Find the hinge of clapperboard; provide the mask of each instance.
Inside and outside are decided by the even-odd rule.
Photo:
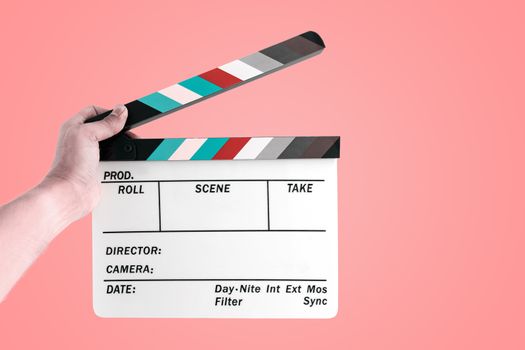
[[[240,59],[228,63],[126,104],[128,115],[123,131],[111,138],[100,143],[100,160],[151,160],[168,159],[158,156],[162,149],[162,143],[171,140],[176,143],[184,139],[151,139],[133,138],[127,135],[126,131],[164,116],[226,91],[314,56],[322,52],[325,47],[323,40],[317,33],[309,31]],[[339,158],[339,136],[321,136],[319,137],[272,137],[274,144],[287,145],[282,149],[277,148],[279,153],[265,152],[270,156],[266,158],[262,152],[256,159],[307,158]],[[251,138],[225,138],[207,139],[222,144],[228,141],[232,148],[239,150]],[[87,120],[87,122],[99,121],[112,112],[108,111]],[[223,156],[228,152],[219,152],[223,157],[216,156],[208,159],[234,159]]]

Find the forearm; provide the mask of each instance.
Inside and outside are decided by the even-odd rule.
[[[123,129],[127,116],[127,108],[123,105],[117,105],[110,114],[102,120],[86,123],[88,119],[105,111],[99,107],[90,106],[82,110],[62,125],[53,166],[43,182],[36,187],[10,203],[0,207],[0,302],[6,295],[26,270],[54,238],[69,224],[90,212],[95,206],[100,195],[100,183],[97,177],[97,168],[99,160],[99,142],[111,137]]]
[[[27,269],[39,255],[56,236],[62,230],[81,215],[77,201],[75,190],[66,182],[47,178],[43,182],[12,202],[0,207],[0,301],[4,299],[8,292]]]

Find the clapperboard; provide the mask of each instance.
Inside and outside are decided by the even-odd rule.
[[[123,132],[101,143],[101,162],[99,172],[102,185],[101,201],[93,213],[93,303],[95,313],[102,317],[200,317],[233,318],[330,318],[336,315],[338,306],[337,209],[337,161],[340,145],[339,137],[248,137],[132,139]],[[325,48],[322,39],[315,32],[308,32],[125,104],[129,112],[125,131],[320,53]],[[90,120],[100,120],[110,113],[106,112]]]

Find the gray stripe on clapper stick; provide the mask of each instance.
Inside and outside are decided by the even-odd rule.
[[[279,62],[259,52],[253,54],[240,59],[243,62],[263,72],[267,72],[283,65]]]
[[[255,159],[277,159],[278,157],[294,139],[294,137],[275,137],[261,152]]]
[[[301,158],[305,152],[308,147],[316,140],[316,137],[296,137],[282,153],[278,157],[278,159]]]

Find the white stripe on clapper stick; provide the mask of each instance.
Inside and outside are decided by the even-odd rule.
[[[171,86],[163,89],[158,92],[182,104],[186,104],[202,97],[202,96],[178,84],[175,84]]]
[[[271,137],[259,137],[255,138],[251,138],[241,150],[233,159],[255,159],[260,153],[268,144],[273,138]]]
[[[255,68],[239,60],[233,61],[218,67],[222,70],[244,81],[254,77],[261,74],[262,72]]]
[[[189,160],[197,151],[208,138],[193,138],[191,139],[186,139],[174,153],[170,156],[169,160]]]

